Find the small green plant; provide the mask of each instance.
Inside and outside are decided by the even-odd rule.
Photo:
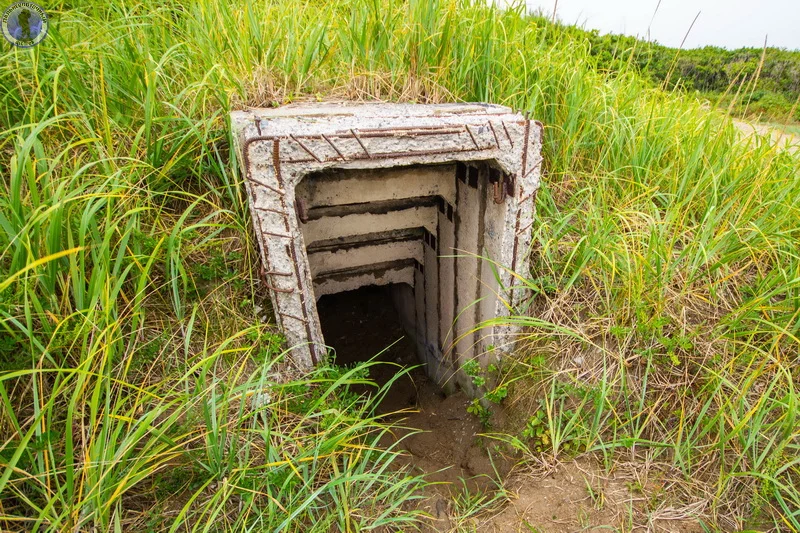
[[[488,425],[491,413],[487,408],[482,405],[480,399],[473,399],[467,407],[467,412],[479,418],[481,422],[484,426]]]
[[[529,280],[528,284],[536,294],[544,294],[550,296],[556,294],[558,287],[556,280],[549,276],[542,276]]]
[[[259,330],[253,330],[248,334],[248,338],[253,344],[254,349],[253,354],[253,359],[260,363],[266,363],[274,360],[279,356],[285,343],[285,337],[280,333],[264,328]]]
[[[527,360],[528,364],[532,370],[540,370],[546,368],[547,362],[546,357],[542,354],[534,354],[529,356]]]
[[[613,336],[619,340],[626,338],[631,332],[631,328],[619,325],[614,325],[609,328],[609,333]]]
[[[584,479],[586,489],[589,496],[592,502],[594,508],[598,510],[602,510],[605,506],[606,502],[605,495],[602,489],[594,489],[587,479]]]
[[[480,366],[477,360],[472,359],[464,362],[462,366],[462,370],[469,376],[472,377],[479,375],[481,370]]]
[[[523,524],[530,533],[541,533],[541,530],[531,524],[526,520],[523,519]]]
[[[486,399],[496,404],[500,404],[508,395],[508,386],[503,385],[496,387],[493,391],[488,391],[485,395]]]
[[[523,431],[522,436],[532,441],[532,446],[535,451],[542,452],[548,449],[552,441],[550,431],[547,424],[546,412],[542,409],[539,409],[529,418]]]
[[[461,481],[462,485],[461,490],[457,491],[453,502],[454,506],[453,513],[456,523],[456,531],[462,531],[463,526],[467,525],[470,520],[474,518],[482,515],[498,507],[508,500],[509,494],[503,486],[501,482],[493,480],[492,484],[489,489],[479,490],[471,489],[463,479]]]
[[[550,394],[538,401],[539,408],[529,417],[521,436],[530,440],[532,449],[538,452],[551,451],[556,452],[577,453],[585,451],[587,447],[587,429],[584,422],[585,415],[580,406],[592,404],[595,395],[593,391],[554,381]],[[576,404],[575,407],[567,407],[568,404]]]
[[[486,383],[486,379],[484,375],[481,367],[477,360],[472,359],[467,361],[462,365],[462,369],[468,376],[472,378],[472,381],[475,387],[479,388],[483,387]]]

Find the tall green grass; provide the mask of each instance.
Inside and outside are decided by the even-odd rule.
[[[0,197],[0,352],[5,370],[0,379],[0,509],[5,528],[47,530],[253,530],[364,529],[413,519],[404,503],[420,483],[391,469],[393,453],[374,449],[383,427],[338,379],[327,374],[277,385],[269,370],[281,354],[269,333],[253,333],[260,293],[246,204],[231,144],[226,112],[245,105],[272,105],[308,97],[491,101],[525,111],[545,123],[545,182],[539,196],[532,272],[518,274],[538,295],[517,319],[531,326],[529,376],[544,393],[529,407],[531,417],[541,408],[550,432],[545,453],[560,454],[571,439],[614,460],[616,450],[652,451],[705,492],[707,517],[725,528],[741,527],[754,517],[778,529],[800,530],[797,402],[800,277],[797,157],[758,138],[743,138],[724,117],[680,96],[652,88],[632,72],[598,73],[585,42],[517,8],[503,11],[462,1],[346,1],[108,1],[50,2],[51,34],[34,50],[3,49],[0,65],[0,153],[3,193]],[[591,372],[570,370],[579,355]]]

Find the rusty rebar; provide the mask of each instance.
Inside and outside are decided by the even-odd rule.
[[[363,143],[359,137],[355,130],[351,129],[351,132],[369,159],[372,159],[372,156]]]

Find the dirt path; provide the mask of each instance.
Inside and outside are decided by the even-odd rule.
[[[792,151],[796,151],[800,149],[800,138],[793,134],[787,132],[783,129],[770,125],[758,123],[752,123],[736,119],[734,119],[734,123],[739,130],[746,136],[756,134],[769,136],[771,140],[774,144],[783,146]]]
[[[671,481],[642,463],[615,462],[613,474],[606,473],[601,465],[586,458],[532,471],[528,466],[512,470],[513,463],[495,451],[492,443],[479,436],[485,430],[476,418],[466,412],[469,400],[462,392],[445,397],[437,385],[429,380],[421,368],[417,368],[394,383],[379,409],[390,420],[404,426],[395,435],[406,452],[401,463],[435,483],[428,487],[419,507],[433,517],[422,527],[422,531],[476,531],[482,533],[567,533],[581,531],[664,531],[686,533],[703,531],[694,517],[702,514],[707,501],[683,506],[670,504],[667,495]],[[326,341],[337,350],[337,363],[348,364],[369,359],[390,344],[396,342],[381,354],[380,360],[394,364],[372,366],[370,377],[380,384],[387,383],[400,368],[417,364],[414,344],[403,331],[396,313],[380,288],[366,288],[354,293],[345,293],[323,298],[318,306]]]

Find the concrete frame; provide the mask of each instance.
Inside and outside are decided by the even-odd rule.
[[[438,367],[430,373],[442,382],[468,358],[478,357],[485,363],[485,354],[493,348],[496,355],[509,350],[518,331],[512,327],[494,327],[478,336],[468,330],[478,321],[507,314],[524,295],[514,286],[512,271],[527,273],[535,197],[540,181],[542,126],[505,107],[485,104],[447,104],[431,105],[364,103],[293,105],[275,109],[253,109],[230,114],[248,192],[253,222],[262,257],[264,282],[269,291],[277,323],[286,336],[294,363],[301,369],[308,370],[326,353],[316,308],[314,275],[304,239],[306,208],[296,198],[296,188],[307,175],[334,170],[373,171],[398,167],[456,165],[455,188],[445,193],[428,191],[427,181],[417,173],[407,184],[426,194],[450,195],[455,206],[479,202],[482,210],[465,209],[455,213],[456,221],[464,225],[461,243],[443,236],[435,249],[415,249],[414,255],[432,256],[446,276],[462,282],[452,296],[436,303],[442,315],[460,317],[464,312],[472,317],[451,333],[451,346],[428,347]],[[423,275],[418,256],[408,267],[388,268],[384,282],[413,284]],[[353,284],[338,282],[317,290],[324,293],[338,292]],[[490,262],[475,259],[474,255],[487,255],[500,266],[498,285]],[[452,254],[475,254],[469,259],[454,259],[440,267],[438,261]],[[471,389],[470,381],[462,375],[456,379],[464,388]],[[362,201],[370,202],[370,193],[365,188]],[[445,214],[450,207],[449,201],[438,210]],[[459,179],[470,187],[458,186]]]

